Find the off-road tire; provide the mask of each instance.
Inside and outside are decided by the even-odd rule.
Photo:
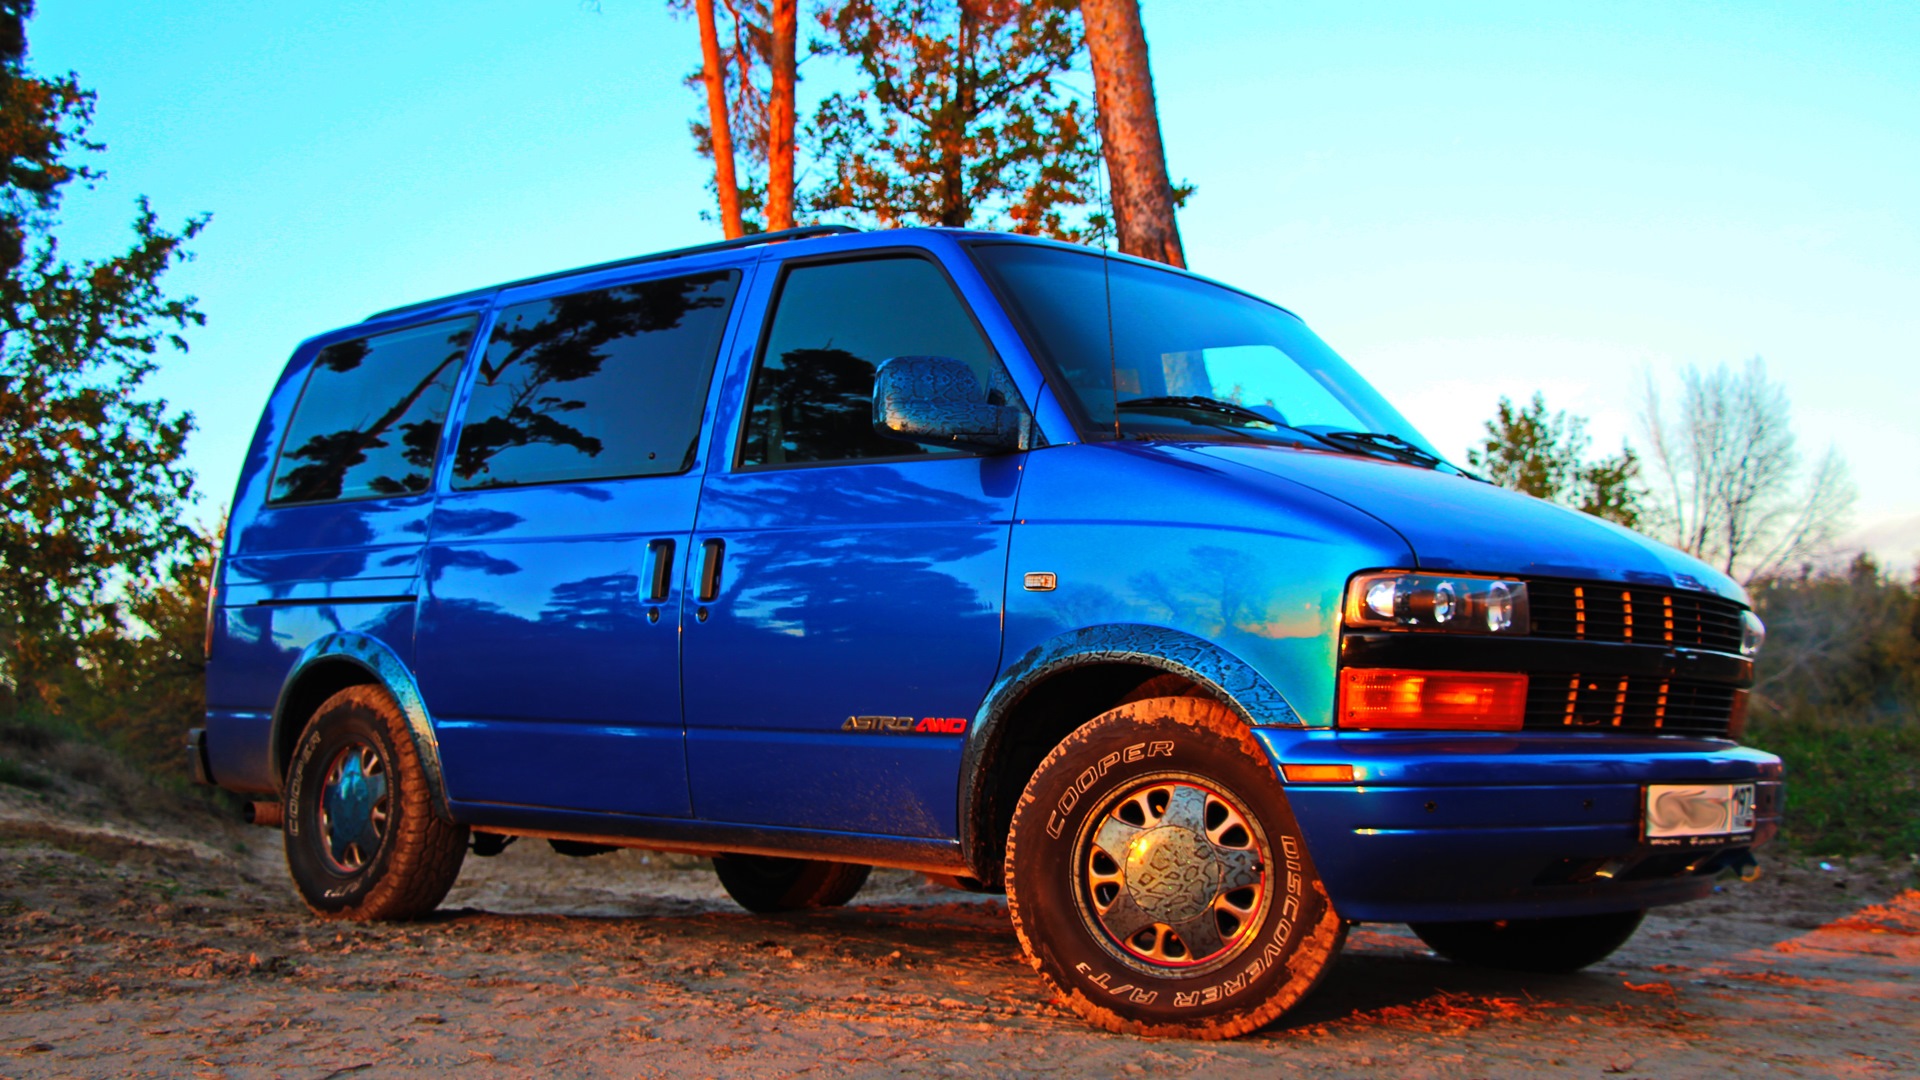
[[[811,908],[842,906],[851,900],[864,885],[872,868],[867,865],[756,855],[714,856],[712,864],[723,887],[740,906],[755,913],[768,914]]]
[[[1271,1022],[1302,999],[1327,971],[1344,941],[1346,927],[1329,902],[1269,758],[1239,717],[1215,700],[1197,697],[1163,697],[1123,703],[1076,730],[1043,760],[1025,788],[1013,815],[1005,863],[1009,913],[1027,961],[1069,1006],[1097,1027],[1137,1035],[1221,1039],[1247,1034]],[[1219,939],[1216,951],[1184,963],[1167,952],[1180,944],[1172,922],[1140,931],[1155,937],[1151,956],[1109,924],[1122,892],[1138,902],[1137,911],[1208,919]],[[1157,797],[1203,807],[1196,819],[1166,808],[1135,831],[1126,867],[1103,858],[1115,818],[1130,826]],[[1203,822],[1180,838],[1181,821]],[[1259,875],[1259,885],[1240,887],[1250,873]]]
[[[326,700],[311,718],[296,745],[283,798],[283,831],[289,870],[307,906],[323,917],[364,921],[410,919],[429,913],[442,901],[456,879],[468,847],[468,828],[442,820],[431,805],[426,779],[404,717],[390,695],[377,686],[348,687]],[[345,870],[331,855],[320,823],[327,770],[347,752],[369,753],[386,778],[385,823],[377,844],[360,865]]]
[[[1632,937],[1644,917],[1642,910],[1581,916],[1487,921],[1419,923],[1409,924],[1417,936],[1437,953],[1459,964],[1517,971],[1562,973],[1576,971],[1606,958]]]

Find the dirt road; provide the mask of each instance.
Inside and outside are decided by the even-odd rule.
[[[929,1075],[1461,1077],[1920,1076],[1920,881],[1908,865],[1770,861],[1768,878],[1653,917],[1621,954],[1577,976],[1522,976],[1465,969],[1433,957],[1401,926],[1359,926],[1334,971],[1313,997],[1271,1029],[1228,1044],[1151,1041],[1094,1032],[1044,998],[1039,980],[1020,963],[1002,900],[939,890],[906,873],[879,873],[849,908],[785,917],[752,917],[727,902],[704,863],[629,852],[571,860],[524,841],[496,859],[471,859],[439,918],[406,926],[323,923],[306,914],[285,879],[274,834],[190,816],[140,828],[72,813],[67,802],[0,786],[0,1077],[80,1076],[337,1077],[424,1075],[652,1076]]]

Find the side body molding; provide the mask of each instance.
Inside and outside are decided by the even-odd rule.
[[[1204,687],[1253,727],[1305,727],[1305,723],[1281,693],[1249,664],[1211,642],[1170,628],[1140,624],[1115,624],[1082,628],[1055,637],[1028,652],[1005,670],[995,683],[970,725],[963,754],[959,814],[961,850],[971,863],[992,856],[980,850],[978,813],[990,798],[983,768],[1000,740],[1007,717],[1031,688],[1055,674],[1077,667],[1104,664],[1126,664],[1149,667],[1187,678]]]
[[[428,785],[431,803],[442,818],[451,821],[437,737],[417,686],[405,664],[381,640],[356,632],[335,632],[316,640],[301,653],[283,684],[273,715],[270,746],[281,747],[283,738],[296,738],[299,733],[286,731],[287,726],[302,722],[287,716],[290,699],[305,674],[320,664],[345,663],[361,668],[391,694],[405,718]],[[276,787],[284,788],[286,779],[277,752],[272,766]]]

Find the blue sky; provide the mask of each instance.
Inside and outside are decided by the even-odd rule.
[[[1602,451],[1631,436],[1641,381],[1758,355],[1789,392],[1803,450],[1840,449],[1861,493],[1854,520],[1896,556],[1919,544],[1920,378],[1920,4],[1292,4],[1143,2],[1171,171],[1200,187],[1180,222],[1191,266],[1296,309],[1444,449],[1462,454],[1500,397],[1545,392],[1550,406],[1586,415]],[[75,70],[100,96],[96,131],[108,180],[70,197],[63,243],[71,254],[100,253],[124,242],[136,194],[148,194],[165,221],[208,210],[215,219],[170,287],[199,296],[209,321],[154,385],[200,420],[189,454],[210,509],[224,504],[263,397],[294,342],[387,306],[523,275],[718,238],[685,125],[700,102],[680,81],[697,60],[697,31],[656,0],[426,0],[283,5],[44,0],[28,34],[36,70]],[[802,110],[842,76],[818,60],[803,66]]]

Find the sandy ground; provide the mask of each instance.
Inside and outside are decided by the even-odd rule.
[[[1229,1043],[1158,1041],[1096,1033],[1051,1001],[1018,957],[1002,899],[945,891],[904,873],[880,872],[850,907],[783,917],[750,916],[729,903],[703,861],[630,852],[568,860],[529,840],[492,859],[471,859],[439,916],[417,924],[365,926],[323,922],[306,913],[286,880],[277,835],[188,812],[128,818],[75,797],[0,786],[0,1076],[368,1077],[407,1074],[482,1076],[1258,1075],[1444,1077],[1920,1076],[1920,877],[1906,864],[1768,860],[1769,875],[1751,886],[1729,881],[1713,899],[1657,913],[1616,957],[1575,976],[1524,976],[1467,969],[1433,957],[1403,926],[1357,927],[1334,971],[1310,999],[1267,1031]]]

